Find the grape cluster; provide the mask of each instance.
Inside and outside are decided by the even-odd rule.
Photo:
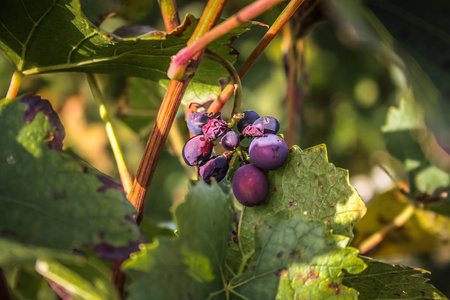
[[[233,121],[229,124],[225,121],[202,112],[196,112],[190,115],[186,122],[190,131],[196,135],[186,142],[182,152],[185,163],[191,166],[198,166],[198,174],[205,182],[210,183],[213,177],[219,183],[226,175],[229,168],[230,161],[234,154],[238,154],[238,158],[241,164],[234,174],[232,186],[235,197],[242,204],[246,206],[256,206],[262,204],[269,194],[269,183],[265,171],[278,169],[287,161],[289,150],[283,138],[277,135],[280,128],[279,122],[273,117],[268,116],[260,117],[255,111],[247,110],[238,118],[237,127],[239,133],[232,130]],[[226,151],[221,155],[212,157],[214,142],[220,138],[220,143]],[[253,139],[248,148],[241,146],[241,141],[246,138]]]

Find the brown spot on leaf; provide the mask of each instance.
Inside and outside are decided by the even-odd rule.
[[[331,208],[334,209],[335,208],[335,204],[330,205]]]
[[[124,191],[123,186],[119,183],[115,181],[111,178],[104,175],[96,175],[97,178],[103,185],[97,189],[97,192],[101,193],[105,193],[108,189],[115,189],[120,191],[125,196],[126,196],[126,192]]]
[[[273,192],[277,192],[277,190],[276,186],[274,186],[273,191]]]
[[[339,295],[341,293],[341,289],[339,284],[334,282],[332,282],[328,284],[328,288],[329,288],[333,290],[334,290],[335,295]]]
[[[320,278],[319,276],[314,270],[310,269],[309,272],[309,278],[312,280],[316,280]]]
[[[288,270],[286,269],[279,269],[275,274],[277,275],[275,276],[282,277],[287,277],[288,274]]]
[[[291,260],[292,259],[296,259],[300,258],[301,254],[302,253],[298,250],[292,250],[290,253]]]
[[[318,181],[318,186],[321,188],[323,188],[323,182],[322,181]]]
[[[281,251],[277,254],[277,258],[279,258],[279,259],[283,256],[284,252],[282,251]]]
[[[298,168],[299,167],[301,166],[301,162],[299,162],[296,164]]]
[[[289,207],[292,207],[297,205],[297,200],[293,199],[293,200],[289,202]]]

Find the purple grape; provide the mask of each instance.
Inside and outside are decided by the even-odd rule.
[[[238,168],[234,175],[232,185],[233,192],[236,198],[242,205],[247,206],[257,206],[263,203],[267,197],[269,193],[269,183],[265,173],[255,166],[256,165],[248,164]]]
[[[258,167],[262,169],[268,170],[272,170],[277,169],[283,165],[287,160],[289,152],[288,148],[284,140],[280,137],[276,135],[272,134],[265,134],[264,137],[259,137],[254,139],[251,143],[249,148],[249,152],[250,158],[253,164]]]
[[[207,124],[202,127],[203,132],[206,137],[212,140],[214,140],[221,136],[225,134],[229,129],[227,122],[224,121],[219,119],[210,119]]]
[[[267,116],[265,116],[258,119],[253,122],[253,125],[260,125],[264,129],[264,133],[271,134],[269,133],[274,134],[278,133],[279,129],[280,129],[280,125],[277,119],[273,117]]]
[[[191,166],[198,165],[205,162],[209,159],[212,152],[213,146],[213,142],[203,135],[198,135],[188,140],[184,146],[182,151],[182,155],[187,165]]]
[[[242,133],[245,128],[249,125],[251,124],[260,117],[259,114],[252,110],[247,110],[242,113],[244,113],[244,117],[240,120],[238,121],[237,126],[238,130]]]
[[[233,131],[229,131],[222,137],[221,142],[221,143],[224,148],[225,149],[229,151],[235,150],[239,145],[240,141],[239,135]]]
[[[202,133],[202,128],[211,118],[207,116],[207,114],[203,112],[194,112],[189,116],[187,120],[187,124],[188,128],[192,133],[197,135]]]
[[[229,166],[229,161],[223,156],[216,156],[209,160],[204,164],[199,167],[199,174],[203,179],[203,180],[209,184],[211,183],[211,178],[215,178],[216,181],[219,182],[226,176]]]

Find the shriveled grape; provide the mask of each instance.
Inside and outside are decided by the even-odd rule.
[[[212,178],[215,178],[216,181],[219,182],[226,176],[229,166],[229,160],[223,156],[216,156],[207,161],[207,162],[199,167],[199,173],[200,177],[202,177],[205,182],[210,183]]]

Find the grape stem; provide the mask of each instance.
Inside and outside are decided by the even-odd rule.
[[[207,47],[211,42],[234,29],[243,23],[257,16],[266,11],[273,6],[286,0],[259,0],[247,6],[211,30],[207,32],[200,38],[191,44],[181,50],[172,58],[172,62],[168,70],[168,77],[172,79],[179,80],[183,78],[186,69],[190,62],[192,57]]]
[[[136,218],[138,224],[142,221],[145,205],[145,201],[151,181],[155,171],[170,130],[181,102],[182,98],[199,62],[203,54],[201,51],[193,59],[197,62],[193,65],[193,69],[190,76],[180,81],[176,80],[171,80],[160,108],[153,128],[146,146],[144,154],[139,167],[128,198],[138,211]],[[219,18],[226,3],[226,0],[209,0],[196,28],[187,44],[190,45],[200,38],[215,25]]]
[[[99,109],[99,113],[102,120],[104,122],[107,135],[112,148],[113,152],[119,172],[122,184],[124,189],[127,194],[130,192],[132,184],[132,179],[125,162],[122,150],[116,136],[115,131],[110,120],[108,112],[106,108],[100,88],[96,79],[93,74],[87,74],[87,78],[92,94],[98,105]]]
[[[22,72],[16,71],[13,74],[8,91],[7,92],[6,99],[9,100],[15,99],[18,93],[19,89],[19,88],[21,84],[23,76]]]
[[[180,25],[180,21],[177,8],[176,2],[173,0],[158,0],[158,1],[164,22],[167,33],[175,29]]]
[[[252,65],[253,65],[265,49],[292,16],[298,9],[305,0],[291,0],[282,12],[277,18],[260,41],[251,54],[240,69],[238,73],[241,79],[243,78]],[[224,89],[216,100],[212,104],[207,112],[217,112],[221,110],[230,96],[233,90],[233,84],[230,82]]]
[[[227,60],[212,52],[207,50],[204,55],[204,57],[217,62],[221,64],[228,72],[232,81],[235,93],[235,97],[233,107],[231,114],[230,122],[232,122],[234,116],[240,109],[242,94],[242,87],[240,77],[233,65]]]
[[[177,28],[180,24],[178,12],[176,5],[175,0],[158,0],[166,29],[169,32]],[[121,267],[122,261],[118,262],[113,262],[111,268],[112,280],[119,291],[121,295],[123,295],[125,280],[125,274],[121,271]],[[144,201],[141,207],[135,207],[138,209],[138,213],[141,215],[144,208]],[[144,156],[148,155],[153,156],[147,152],[149,152],[147,146]],[[134,204],[130,194],[128,196],[129,201]],[[144,199],[147,192],[146,190],[140,194],[144,194]],[[154,163],[157,164],[159,159],[159,156]],[[139,167],[138,173],[139,175],[142,169]],[[183,86],[183,82],[178,85]]]

